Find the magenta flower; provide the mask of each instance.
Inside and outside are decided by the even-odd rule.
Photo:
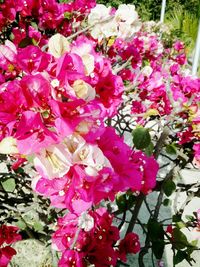
[[[137,254],[140,250],[140,244],[138,235],[134,233],[128,233],[123,240],[120,241],[119,248],[119,256],[122,261],[126,262],[127,259],[126,256],[129,253]]]

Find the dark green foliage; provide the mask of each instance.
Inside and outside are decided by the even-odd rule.
[[[154,254],[157,259],[161,259],[164,251],[164,245],[165,247],[164,238],[164,232],[162,224],[158,222],[154,219],[150,219],[148,223],[148,231],[149,235],[152,245],[152,250]]]

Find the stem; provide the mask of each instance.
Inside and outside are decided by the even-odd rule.
[[[124,224],[126,220],[126,209],[123,214],[122,220],[118,227],[119,231],[121,229]]]
[[[78,31],[71,35],[66,38],[68,40],[70,40],[83,33],[87,31],[92,28],[98,24],[100,24],[110,21],[113,17],[114,16],[110,16],[110,17],[104,20],[100,21],[97,22],[93,24],[88,26],[85,28]]]
[[[116,74],[122,70],[126,67],[128,66],[131,61],[133,57],[132,55],[130,58],[129,56],[129,58],[125,63],[118,67],[113,70],[113,73]]]
[[[138,215],[144,199],[145,199],[145,194],[144,196],[141,192],[140,195],[139,195],[133,211],[132,214],[132,216],[126,232],[126,234],[127,234],[133,231],[135,225],[137,220]]]
[[[140,251],[139,256],[139,267],[145,267],[143,261],[144,256],[148,253],[148,248],[151,241],[149,235],[150,234],[147,234],[145,242],[145,244],[144,248]],[[153,216],[153,219],[156,220],[157,220],[158,216],[159,216],[159,212],[161,207],[164,194],[164,191],[162,186],[160,192],[160,193],[158,197],[155,209]],[[174,168],[170,170],[170,172],[166,175],[165,179],[164,179],[162,184],[168,180],[173,178],[174,170],[175,166]]]
[[[169,135],[169,128],[166,126],[165,126],[162,133],[161,134],[160,138],[159,138],[157,143],[155,147],[155,150],[154,155],[155,159],[158,159],[158,155],[159,156],[163,146],[166,140]]]

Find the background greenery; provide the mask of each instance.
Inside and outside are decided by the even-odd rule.
[[[187,52],[190,62],[192,61],[197,34],[198,28],[198,22],[200,18],[200,0],[166,0],[167,5],[166,3],[165,23],[170,27],[172,39],[178,39],[183,40],[187,48]],[[109,6],[109,5],[117,7],[120,4],[134,4],[139,15],[143,21],[152,20],[159,21],[160,17],[162,0],[97,0],[97,2]],[[198,72],[200,76],[200,67]]]
[[[133,4],[137,7],[136,8],[142,19],[149,20],[159,20],[160,16],[161,6],[162,0],[97,0],[98,3],[101,3],[107,5],[111,5],[116,7],[120,4]],[[196,16],[200,15],[200,1],[198,0],[175,0],[177,1],[171,0],[167,0],[166,12],[167,14],[171,13],[171,11],[177,8],[183,8],[183,10],[187,11]]]

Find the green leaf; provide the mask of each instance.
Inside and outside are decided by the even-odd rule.
[[[171,200],[167,198],[163,201],[163,205],[165,206],[169,206],[171,204]]]
[[[184,233],[178,228],[174,228],[173,230],[174,246],[177,249],[183,249],[188,246],[190,246],[189,242],[188,242],[186,237]]]
[[[198,243],[198,242],[197,238],[196,240],[192,240],[191,243],[192,246],[196,247]]]
[[[132,131],[133,141],[134,144],[137,149],[144,149],[148,147],[150,145],[151,141],[151,137],[149,133],[149,130],[141,126],[138,127]]]
[[[177,214],[172,216],[172,221],[174,222],[178,222],[182,220],[181,218],[181,214]]]
[[[178,154],[177,153],[177,149],[175,144],[173,143],[168,145],[167,145],[165,149],[166,149],[167,154],[174,155]]]
[[[165,243],[164,242],[164,230],[162,224],[153,219],[150,219],[147,226],[148,230],[148,233],[152,243],[152,250],[154,254],[157,259],[161,259],[163,255]]]
[[[22,220],[17,220],[19,221],[15,222],[16,227],[17,226],[22,230],[26,229],[27,226],[26,225],[24,221]]]
[[[176,226],[180,229],[185,227],[186,226],[184,222],[182,221],[180,221],[176,223]]]
[[[28,46],[29,45],[33,45],[34,43],[33,44],[33,39],[29,37],[25,37],[25,38],[21,40],[18,46],[21,48],[24,48]]]
[[[42,224],[40,223],[42,222],[36,221],[35,220],[33,227],[36,232],[40,232],[43,231],[44,228]]]
[[[152,250],[156,258],[157,259],[161,259],[163,255],[164,251],[165,244],[164,241],[160,240],[158,240],[153,242],[152,243]]]
[[[145,149],[145,154],[150,157],[153,153],[154,147],[154,145],[151,141],[150,143]]]
[[[15,171],[15,172],[20,174],[24,174],[24,169],[20,167],[18,167]]]
[[[186,215],[185,218],[189,221],[193,221],[194,219],[194,217],[190,215]]]
[[[64,12],[64,18],[70,20],[72,17],[72,13],[68,12]]]
[[[15,190],[16,182],[15,184],[15,179],[13,178],[10,178],[6,179],[2,181],[1,182],[3,189],[7,192],[13,192]]]
[[[185,259],[186,259],[188,255],[186,255],[188,254],[184,251],[179,250],[179,252],[178,250],[175,256],[174,255],[173,261],[175,265],[181,262]]]
[[[116,200],[116,204],[117,204],[119,210],[121,211],[125,211],[127,208],[126,194],[122,194],[124,195],[117,196]]]
[[[134,205],[136,201],[136,195],[135,197],[132,193],[131,195],[126,195],[127,199],[127,209],[131,209]]]
[[[168,180],[164,182],[163,187],[164,192],[167,197],[169,197],[171,194],[172,196],[172,194],[176,189],[176,185],[172,180]]]

